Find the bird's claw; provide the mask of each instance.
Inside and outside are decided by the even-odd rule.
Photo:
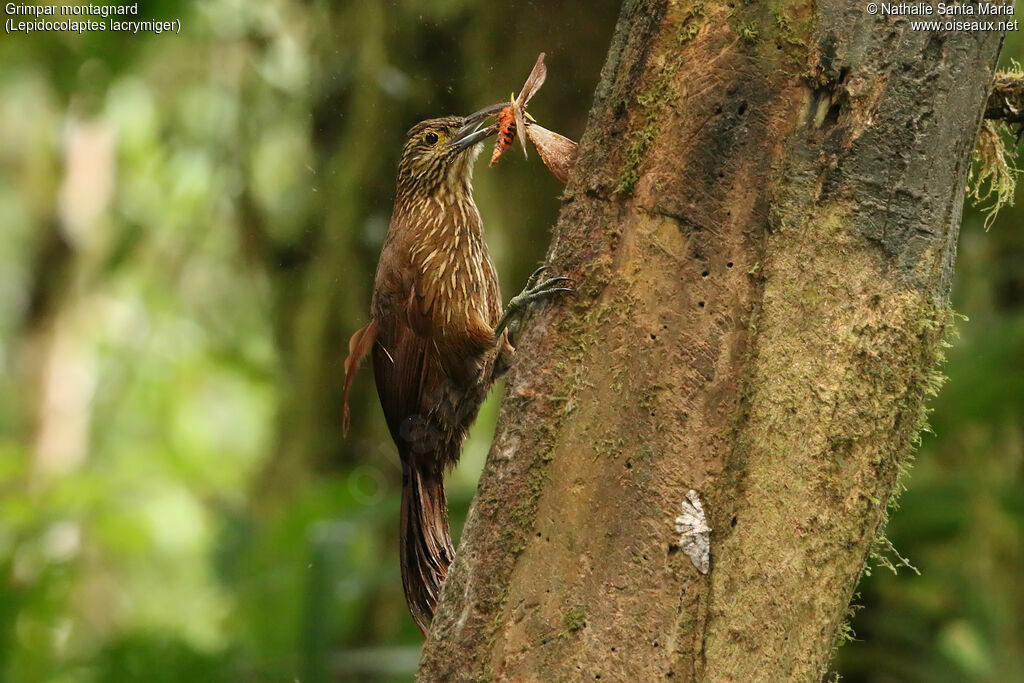
[[[530,275],[524,288],[524,291],[533,288],[536,284],[541,274],[550,269],[549,265],[541,265]]]
[[[550,278],[539,282],[540,275],[550,268],[546,265],[540,267],[528,278],[527,283],[523,290],[511,299],[495,330],[495,335],[500,336],[503,331],[513,319],[521,315],[532,302],[556,293],[574,293],[575,289],[571,286],[563,286],[572,284],[572,279],[563,276]]]

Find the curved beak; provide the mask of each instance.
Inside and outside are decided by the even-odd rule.
[[[480,128],[486,120],[497,115],[509,102],[502,102],[487,107],[467,116],[463,120],[463,124],[446,145],[450,148],[454,148],[458,153],[471,148],[488,137],[496,134],[498,130],[496,125]]]

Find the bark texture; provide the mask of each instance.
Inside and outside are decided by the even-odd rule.
[[[854,1],[742,3],[635,1],[623,8],[549,254],[549,264],[577,280],[580,295],[570,303],[547,304],[526,322],[491,453],[422,659],[420,680],[809,680],[819,678],[921,422],[925,397],[935,385],[966,176],[1000,44],[999,34],[913,32],[906,20],[870,16]],[[703,576],[679,548],[675,522],[689,488],[698,490],[711,530],[711,572]]]

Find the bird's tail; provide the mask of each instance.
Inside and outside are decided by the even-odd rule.
[[[403,585],[408,608],[419,629],[426,635],[441,589],[454,554],[450,536],[442,468],[403,463],[403,482],[401,508],[400,557]]]

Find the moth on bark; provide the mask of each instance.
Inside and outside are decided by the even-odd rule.
[[[710,528],[707,524],[702,504],[696,491],[691,489],[687,492],[686,497],[682,503],[682,512],[675,520],[676,532],[680,534],[678,546],[701,574],[707,574],[710,567]]]

